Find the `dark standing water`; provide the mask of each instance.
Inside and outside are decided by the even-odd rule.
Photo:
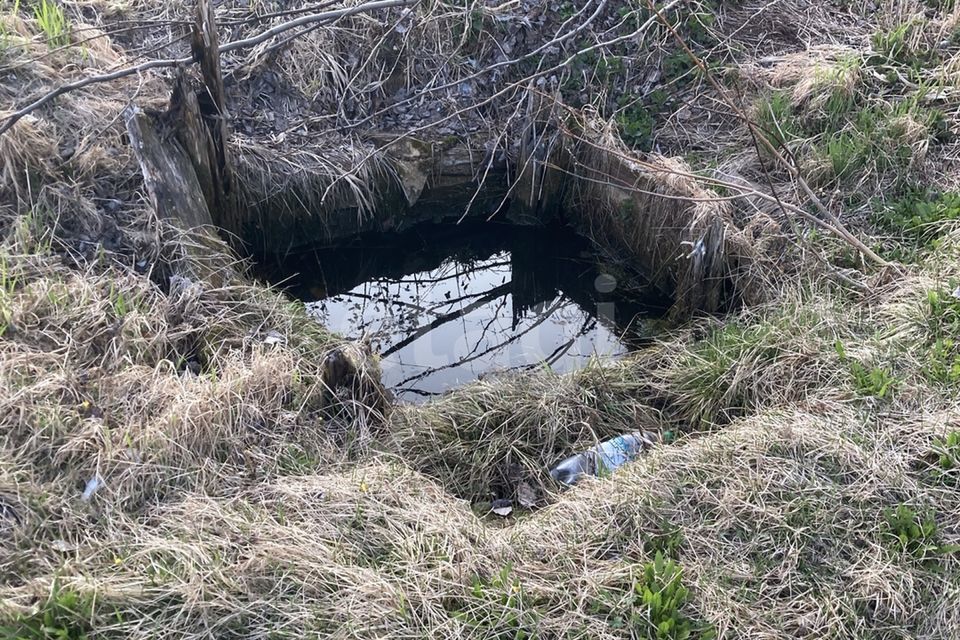
[[[305,302],[309,311],[327,327],[351,338],[368,337],[382,356],[383,381],[401,397],[412,400],[436,394],[494,371],[542,367],[565,371],[584,365],[590,357],[621,355],[647,334],[644,320],[661,316],[669,302],[654,295],[635,300],[623,294],[614,277],[599,267],[587,241],[565,228],[521,227],[491,223],[423,226],[401,234],[361,235],[332,247],[320,247],[285,258],[282,264],[267,267],[266,276]]]

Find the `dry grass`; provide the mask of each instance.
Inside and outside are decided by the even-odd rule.
[[[769,282],[769,301],[721,319],[693,320],[639,355],[562,376],[544,372],[479,381],[420,407],[386,406],[377,383],[376,360],[313,323],[301,306],[242,278],[243,266],[224,260],[221,285],[175,277],[177,262],[192,259],[183,235],[162,225],[146,207],[117,115],[131,97],[160,107],[166,90],[159,75],[70,95],[0,138],[0,627],[31,637],[90,637],[655,638],[658,619],[637,594],[658,552],[677,561],[690,595],[670,617],[727,637],[947,638],[958,635],[958,472],[943,466],[941,437],[959,430],[956,383],[936,378],[930,362],[957,355],[933,350],[954,328],[959,236],[948,225],[919,263],[873,274],[850,273],[854,290],[810,269],[791,282]],[[874,21],[855,19],[842,48],[810,49],[817,61],[783,60],[778,88],[762,73],[750,96],[781,88],[802,127],[837,116],[824,94],[893,105],[910,92],[874,93],[866,67],[837,66],[839,60],[867,60],[869,33],[901,24],[920,9],[902,2]],[[398,82],[443,84],[465,70],[459,62],[424,69],[410,51],[457,58],[490,55],[494,39],[444,29],[451,21],[488,26],[510,10],[474,4],[419,13],[402,41]],[[357,20],[310,39],[303,59],[294,48],[282,51],[279,68],[326,101],[344,98],[344,61],[329,50],[379,42],[386,27]],[[138,33],[52,53],[0,87],[3,97],[120,63],[159,44],[158,33]],[[658,430],[667,442],[616,473],[559,493],[545,472],[552,464],[613,434],[638,429]],[[254,134],[235,143],[252,189],[273,194],[280,174],[253,176],[261,165],[311,168],[309,172],[284,171],[298,193],[317,194],[301,177],[329,182],[331,158],[359,159],[355,147],[324,155],[314,146],[286,156]],[[951,184],[948,149],[928,136],[930,126],[909,110],[890,117],[891,130],[912,150],[904,171]],[[713,216],[741,223],[749,213],[684,177],[650,181],[658,189],[700,200],[698,225],[678,240],[694,242]],[[46,53],[47,45],[26,13],[4,18],[3,64],[18,64]],[[134,3],[109,9],[66,4],[75,41],[84,32],[79,17],[106,19],[112,11],[164,20],[189,16],[187,4]],[[645,229],[600,210],[595,230],[637,251],[650,228],[674,225],[678,205],[664,205]],[[539,507],[496,522],[470,508],[492,497],[514,498],[523,482],[535,490]],[[835,205],[852,193],[871,195],[895,175],[870,164],[861,176],[830,182]],[[329,193],[341,206],[370,207],[369,176],[359,173]],[[780,21],[810,40],[819,33],[797,3],[787,3]],[[328,362],[342,352],[360,374],[332,390]],[[748,44],[778,20],[765,9],[731,39]],[[946,16],[904,39],[913,52],[950,23]],[[898,538],[896,511],[926,531]],[[719,173],[743,159],[743,144],[715,162]],[[382,51],[368,61],[371,79],[385,80]],[[740,165],[740,178],[760,185],[755,159]],[[834,257],[830,243],[810,241],[798,250]],[[354,101],[384,88],[353,82]],[[763,8],[746,3],[721,13],[736,18]],[[798,151],[809,150],[821,133],[790,142]],[[718,273],[717,251],[700,268]]]
[[[495,498],[513,499],[520,484],[526,482],[533,488],[540,502],[556,490],[547,473],[550,467],[564,458],[617,434],[629,431],[657,428],[659,413],[644,402],[651,397],[649,383],[637,375],[639,367],[627,362],[610,365],[598,361],[572,375],[560,375],[544,371],[474,382],[424,406],[398,408],[391,417],[392,448],[413,467],[436,478],[451,493],[477,502]]]
[[[589,122],[579,122],[574,126],[584,132],[570,138],[562,163],[570,166],[564,170],[574,177],[565,193],[565,209],[570,220],[599,246],[626,257],[627,265],[636,265],[652,285],[667,293],[674,301],[674,314],[683,318],[695,310],[717,311],[748,298],[755,302],[761,298],[760,281],[749,274],[754,262],[764,261],[742,237],[733,221],[731,207],[714,192],[696,180],[691,169],[679,159],[654,157],[641,165],[632,162],[612,129]]]
[[[236,137],[231,145],[236,161],[237,181],[240,186],[240,198],[244,205],[244,217],[233,231],[244,238],[285,236],[285,227],[293,230],[289,235],[294,238],[303,233],[302,225],[310,225],[313,235],[335,237],[351,234],[378,216],[385,217],[394,212],[390,206],[397,200],[398,185],[393,168],[385,157],[358,143],[345,142],[337,148],[327,142],[313,143],[307,138],[298,141],[286,140],[281,145],[269,145],[264,142]]]
[[[694,596],[684,614],[713,625],[722,635],[820,637],[865,637],[878,632],[890,637],[948,637],[958,623],[949,604],[956,595],[957,560],[944,552],[922,560],[901,549],[888,529],[886,510],[905,504],[937,519],[937,545],[957,544],[960,534],[950,516],[959,507],[955,492],[928,465],[934,440],[950,427],[951,405],[907,419],[895,412],[865,426],[857,410],[835,402],[812,401],[806,408],[761,414],[722,432],[662,449],[610,479],[586,482],[547,508],[506,529],[490,529],[442,487],[397,463],[369,463],[342,471],[257,482],[223,497],[189,493],[151,510],[145,524],[112,513],[104,540],[85,534],[58,553],[76,568],[60,579],[60,586],[95,600],[92,619],[103,634],[158,637],[325,633],[337,637],[499,637],[521,631],[540,638],[589,633],[598,638],[628,637],[616,621],[632,612],[631,588],[656,550],[666,550],[678,560]],[[7,608],[24,607],[50,591],[49,578],[5,587]],[[56,533],[36,527],[30,543],[49,545]],[[110,502],[105,495],[95,499],[101,510]]]

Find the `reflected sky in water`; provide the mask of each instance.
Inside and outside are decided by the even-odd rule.
[[[287,277],[290,292],[304,300],[310,313],[331,329],[351,338],[368,337],[382,357],[383,381],[404,399],[416,401],[497,371],[544,367],[563,372],[584,365],[591,356],[614,356],[626,353],[629,340],[643,334],[643,318],[663,313],[664,300],[631,300],[619,293],[615,277],[600,268],[586,241],[563,228],[534,228],[487,224],[454,227],[432,226],[406,233],[359,237],[336,247],[318,248],[285,261],[274,278]]]

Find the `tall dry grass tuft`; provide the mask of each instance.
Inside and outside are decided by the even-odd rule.
[[[350,346],[309,319],[304,311],[270,291],[236,283],[215,287],[199,281],[165,290],[146,277],[119,266],[92,264],[83,272],[65,264],[57,252],[65,248],[47,238],[45,253],[37,253],[37,240],[22,230],[33,223],[21,220],[9,227],[7,247],[0,261],[0,329],[0,356],[5,392],[0,400],[6,457],[24,466],[25,481],[57,484],[44,489],[58,496],[74,496],[90,481],[115,507],[132,512],[182,487],[212,487],[249,474],[273,474],[288,445],[315,457],[333,450],[335,432],[345,427],[325,425],[342,398],[372,382],[374,374],[359,370],[351,387],[339,395],[325,367],[327,355]],[[10,250],[27,240],[35,253],[15,253]],[[367,420],[377,419],[367,410]]]
[[[37,175],[49,175],[53,170],[53,160],[56,156],[56,137],[50,129],[44,131],[45,123],[29,117],[20,121],[5,135],[0,140],[0,193],[6,194],[11,202],[18,200],[28,200],[30,196],[30,185]]]
[[[652,284],[672,297],[675,304],[673,312],[680,318],[697,310],[717,311],[748,295],[757,300],[762,294],[759,280],[750,277],[750,266],[759,259],[733,223],[731,206],[696,180],[690,169],[680,159],[656,157],[642,164],[633,163],[609,126],[583,122],[577,124],[584,131],[571,142],[576,147],[569,151],[569,172],[574,177],[565,202],[573,222],[584,230],[599,245],[639,265]]]
[[[304,139],[291,151],[291,140],[281,145],[271,145],[259,140],[236,137],[233,142],[241,201],[245,203],[245,212],[232,231],[238,234],[257,235],[248,233],[251,229],[270,229],[270,234],[259,231],[260,235],[279,235],[276,229],[309,227],[311,232],[321,237],[335,237],[357,232],[369,220],[395,213],[391,199],[399,196],[395,172],[385,157],[359,144],[345,143],[337,148],[330,148],[325,141],[317,143]]]
[[[465,386],[421,407],[398,407],[389,420],[393,450],[415,468],[435,478],[451,493],[475,501],[503,498],[515,499],[521,484],[527,484],[533,491],[532,498],[542,503],[556,488],[547,472],[556,463],[605,439],[628,431],[656,429],[658,413],[644,402],[651,396],[643,393],[649,383],[639,376],[640,367],[624,362],[609,366],[598,361],[571,375],[560,375],[545,371],[481,381]]]

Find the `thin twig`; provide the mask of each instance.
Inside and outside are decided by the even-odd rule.
[[[12,113],[0,127],[0,134],[5,133],[22,118],[38,108],[64,94],[93,84],[106,82],[142,73],[153,69],[175,67],[193,62],[193,57],[183,57],[185,58],[152,60],[133,67],[128,67],[109,73],[90,77],[60,86],[44,95],[26,106]]]
[[[109,73],[93,76],[60,86],[37,99],[31,103],[9,115],[0,128],[0,134],[4,133],[26,115],[64,94],[93,84],[107,82],[142,73],[153,69],[168,68],[191,64],[195,61],[192,56],[182,58],[154,60],[130,67],[123,68]],[[288,30],[322,21],[330,21],[359,13],[414,4],[420,0],[378,0],[348,8],[308,15],[279,25],[252,37],[228,43],[219,48],[221,53],[232,51],[254,46]]]
[[[846,229],[838,217],[824,205],[805,181],[797,164],[786,159],[780,151],[735,101],[731,99],[724,87],[716,80],[703,60],[692,51],[684,39],[660,12],[652,0],[646,0],[650,10],[655,13],[683,50],[698,67],[726,105],[732,109],[736,116],[745,123],[754,139],[762,144],[784,166],[797,182],[800,187],[821,214],[828,219],[837,236],[851,245],[873,262],[882,266],[889,266],[888,262],[882,258]],[[812,221],[820,219],[805,211],[805,218]]]

